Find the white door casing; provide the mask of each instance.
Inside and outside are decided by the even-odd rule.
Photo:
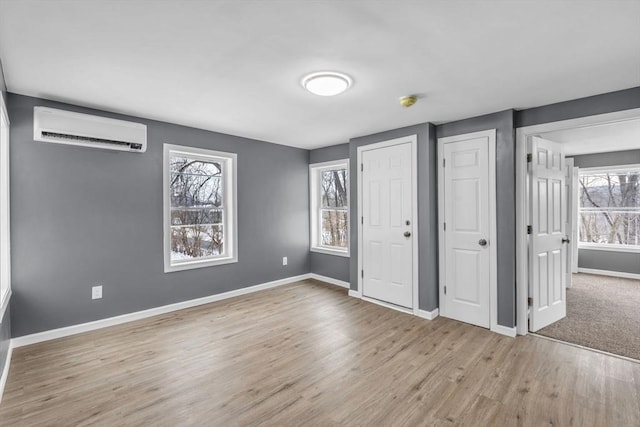
[[[497,279],[495,198],[495,130],[438,139],[439,171],[439,194],[440,298],[440,315],[491,329],[499,329],[497,322]]]
[[[530,141],[531,160],[530,165],[530,218],[532,230],[529,240],[530,254],[530,288],[529,293],[531,301],[529,330],[536,331],[566,316],[566,274],[567,268],[566,245],[564,241],[566,237],[566,227],[567,199],[565,193],[565,163],[562,145],[533,135]]]
[[[412,242],[417,237],[413,235],[412,183],[412,148],[410,142],[397,145],[363,151],[362,156],[362,212],[363,296],[408,308],[413,308],[413,265]]]
[[[574,210],[572,201],[573,199],[574,185],[578,184],[573,182],[574,158],[566,158],[564,163],[565,183],[565,191],[564,195],[566,199],[567,206],[565,218],[566,223],[565,228],[567,234],[572,234],[573,227],[576,220],[576,214]],[[576,242],[570,236],[566,254],[566,279],[565,283],[567,288],[571,287],[572,283],[572,272],[573,258],[574,254],[572,249]]]

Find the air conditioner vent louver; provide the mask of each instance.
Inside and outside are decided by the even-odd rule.
[[[142,152],[146,151],[146,126],[142,124],[72,112],[43,107],[34,107],[34,139],[38,141],[122,151]]]
[[[143,146],[140,144],[132,143],[123,141],[111,140],[100,138],[96,138],[65,134],[44,131],[41,133],[43,137],[56,138],[62,140],[73,140],[81,142],[93,142],[98,143],[117,144],[125,146],[129,146],[134,149],[139,149]]]

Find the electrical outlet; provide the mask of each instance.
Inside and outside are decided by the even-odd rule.
[[[92,299],[101,299],[102,297],[102,285],[92,286]]]
[[[288,259],[287,257],[283,257],[282,264],[284,266],[286,266],[288,263]]]

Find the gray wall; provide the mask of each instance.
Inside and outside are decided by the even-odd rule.
[[[339,280],[349,282],[349,257],[340,256],[311,252],[310,255],[310,272]],[[336,160],[349,159],[349,143],[331,146],[310,151],[309,160],[310,164],[319,163]],[[351,203],[356,200],[352,196]]]
[[[445,137],[496,128],[496,198],[497,254],[498,318],[498,324],[509,327],[515,326],[515,300],[516,296],[515,275],[515,123],[515,111],[510,109],[505,111],[440,125],[436,127],[437,138]]]
[[[579,249],[578,262],[579,268],[585,268],[629,273],[640,274],[640,253],[618,252],[587,249]],[[605,166],[612,166],[632,164],[640,164],[640,149],[633,150],[592,154],[586,155],[573,156],[575,166],[582,168]]]
[[[357,148],[361,146],[410,135],[417,135],[418,143],[418,216],[419,273],[419,307],[424,310],[431,311],[438,307],[438,266],[437,247],[438,243],[437,232],[437,161],[435,137],[435,129],[433,125],[426,123],[380,133],[351,139],[349,144],[350,150],[350,177],[357,177]],[[352,205],[351,210],[351,228],[350,233],[352,242],[357,242],[357,202],[358,192],[356,179],[351,179],[350,185]],[[350,273],[351,288],[356,290],[358,281],[358,246],[352,243],[351,250]]]
[[[219,293],[309,272],[308,191],[309,151],[160,122],[111,114],[10,93],[8,100],[12,144],[11,161],[13,293],[11,310],[12,332],[14,337],[137,311]],[[238,263],[163,274],[162,143],[179,144],[238,153]],[[36,104],[141,122],[148,126],[148,148],[146,153],[138,154],[33,142],[33,108]],[[103,300],[90,300],[91,286],[97,283],[104,285]],[[282,266],[282,256],[288,256],[288,266]]]

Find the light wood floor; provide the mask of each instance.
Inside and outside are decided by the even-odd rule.
[[[253,294],[114,327],[15,349],[0,414],[2,426],[78,425],[223,426],[250,425],[349,425],[372,426],[419,425],[565,425],[640,426],[640,364],[530,336],[513,339],[443,317],[428,321],[346,296],[346,291],[309,280]]]

